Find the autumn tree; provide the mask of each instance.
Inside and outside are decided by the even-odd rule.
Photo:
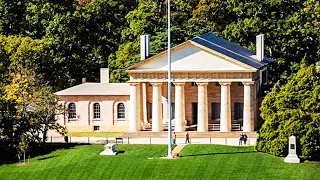
[[[42,81],[41,76],[36,74],[33,69],[18,68],[20,69],[16,72],[10,74],[12,80],[10,84],[5,87],[5,100],[14,104],[17,111],[15,115],[14,130],[16,134],[25,137],[30,137],[25,135],[31,135],[30,140],[25,142],[34,141],[40,142],[41,138],[40,136],[42,133],[42,142],[46,142],[47,131],[50,129],[58,129],[63,127],[56,123],[55,115],[63,113],[63,108],[58,103],[57,97],[53,93],[52,88],[46,83]]]

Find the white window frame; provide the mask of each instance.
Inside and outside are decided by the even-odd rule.
[[[68,104],[68,119],[71,120],[75,120],[77,116],[76,111],[76,104],[73,102],[72,102]],[[70,106],[73,105],[74,105],[74,109],[72,109],[72,113],[70,109],[71,109]]]
[[[126,111],[125,104],[121,102],[117,104],[117,119],[120,120],[125,120],[126,115]],[[120,111],[121,109],[121,113]]]
[[[96,120],[100,120],[101,118],[101,105],[99,103],[95,102],[93,105],[93,119]],[[98,105],[98,107],[94,106],[97,105]],[[96,111],[97,109],[97,113]]]
[[[265,68],[261,69],[260,72],[260,86],[263,85],[267,85],[268,79],[268,71],[266,66]],[[266,73],[265,80],[265,81],[264,83],[263,79],[264,81],[263,76],[264,71]]]

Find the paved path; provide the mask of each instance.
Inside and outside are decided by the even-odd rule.
[[[186,144],[181,144],[177,145],[172,151],[173,156],[175,154],[179,154],[181,150],[185,147]]]
[[[68,137],[68,142],[77,143],[82,143],[103,144],[109,143],[120,144],[167,144],[169,140],[165,137],[155,137],[145,138],[147,137],[141,138],[128,138],[122,138],[122,140],[118,140],[117,141],[115,137],[104,137],[106,138],[100,137]],[[239,142],[238,138],[190,138],[190,144],[218,144],[225,145],[238,146]],[[49,136],[47,142],[64,142],[64,137],[60,136]],[[248,138],[247,145],[253,146],[256,142],[256,138]],[[185,138],[177,138],[176,140],[177,144],[184,144],[185,140]]]

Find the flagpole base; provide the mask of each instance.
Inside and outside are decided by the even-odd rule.
[[[167,158],[174,158],[171,154],[166,157]]]

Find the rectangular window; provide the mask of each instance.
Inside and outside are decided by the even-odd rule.
[[[94,119],[99,119],[100,117],[100,104],[99,103],[95,103],[93,106],[94,108]]]
[[[94,131],[99,131],[100,130],[100,126],[94,126]]]
[[[147,118],[148,120],[152,118],[152,103],[147,102]]]
[[[265,71],[262,71],[262,84],[267,84],[267,70],[263,70]]]
[[[243,118],[243,103],[236,103],[238,102],[234,103],[234,120],[244,119]]]
[[[211,118],[212,117],[211,119],[213,120],[220,119],[220,112],[221,104],[219,103],[213,102],[211,107],[212,109],[211,110],[212,114]]]

